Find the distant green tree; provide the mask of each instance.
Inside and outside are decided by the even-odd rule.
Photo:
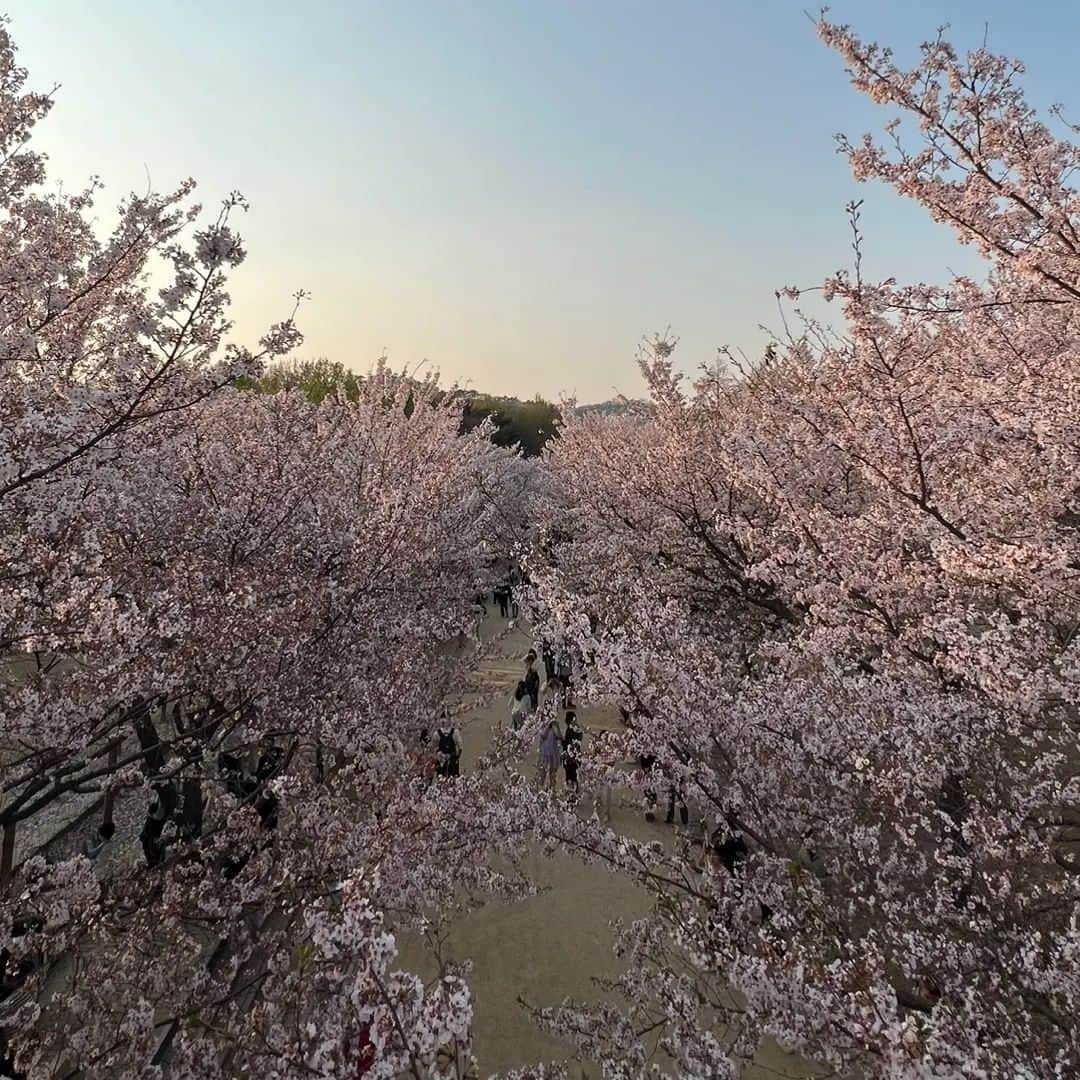
[[[358,397],[358,376],[342,364],[324,357],[314,359],[285,361],[273,366],[259,380],[245,380],[242,387],[262,393],[276,393],[283,390],[300,389],[312,402],[317,403],[338,392],[342,392],[348,400],[356,401]]]
[[[493,396],[455,389],[446,392],[459,396],[462,406],[461,433],[472,430],[490,416],[495,426],[491,439],[498,446],[519,447],[525,456],[538,456],[549,439],[555,434],[560,415],[558,408],[538,395],[528,401]],[[273,366],[259,380],[243,380],[237,384],[242,388],[271,394],[299,388],[314,404],[340,392],[349,400],[357,400],[359,383],[363,378],[339,363],[320,356],[314,359],[286,361]],[[411,402],[406,402],[406,416],[411,412]]]
[[[526,456],[538,456],[545,444],[555,433],[560,416],[558,408],[538,395],[530,401],[525,402],[512,398],[500,398],[478,394],[467,401],[463,410],[462,431],[471,430],[490,416],[496,427],[491,439],[499,446],[518,446]]]

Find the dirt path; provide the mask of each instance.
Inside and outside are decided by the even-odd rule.
[[[612,950],[611,920],[640,918],[649,908],[649,897],[637,886],[599,866],[589,866],[566,856],[545,857],[539,850],[527,858],[526,867],[547,890],[523,902],[514,904],[492,903],[460,919],[452,928],[449,945],[454,960],[472,959],[473,967],[469,980],[474,1000],[474,1049],[484,1075],[535,1062],[566,1059],[573,1048],[539,1031],[518,1003],[519,996],[536,1005],[556,1005],[568,996],[593,1002],[601,996],[592,977],[617,974],[621,965]],[[496,643],[493,654],[480,664],[485,683],[505,688],[491,703],[479,705],[462,718],[463,751],[462,771],[467,774],[490,745],[492,732],[508,723],[510,709],[506,701],[523,669],[522,657],[533,642],[518,628]],[[671,826],[646,822],[636,802],[613,793],[611,826],[627,835],[642,839],[671,839]],[[812,1068],[771,1044],[762,1046],[754,1065],[744,1072],[745,1080],[813,1076]],[[619,717],[614,709],[587,707],[578,710],[579,720],[590,730],[617,727]],[[417,971],[425,968],[415,944],[402,943],[402,962]],[[486,642],[505,629],[507,623],[491,612],[481,628]],[[581,1075],[597,1077],[600,1070],[586,1065]],[[536,761],[525,758],[522,771],[532,770]]]

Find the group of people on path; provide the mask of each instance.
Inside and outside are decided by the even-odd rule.
[[[569,660],[560,658],[557,662],[554,655],[546,645],[541,645],[541,653],[544,657],[545,679],[542,683],[538,665],[538,654],[536,648],[531,648],[524,658],[525,670],[521,678],[517,683],[509,701],[511,712],[511,726],[514,731],[520,730],[527,717],[538,710],[542,693],[546,702],[557,702],[563,708],[572,708],[571,667]]]
[[[566,709],[564,720],[565,728],[561,728],[557,717],[553,714],[545,726],[540,738],[538,765],[540,781],[552,794],[556,790],[559,765],[563,767],[567,792],[574,798],[578,792],[578,768],[581,758],[581,746],[585,732],[578,722],[575,709]]]
[[[420,733],[421,757],[426,778],[460,776],[460,764],[463,745],[460,729],[450,720],[448,708],[444,707],[433,737],[427,728]],[[531,648],[526,658],[526,670],[511,699],[511,722],[514,730],[520,729],[527,717],[540,706],[541,680],[537,665],[538,653]],[[527,575],[515,567],[494,587],[493,594],[501,616],[514,620],[519,616],[518,588],[528,584]],[[545,661],[548,677],[543,688],[562,693],[564,706],[570,702],[556,676],[554,655],[545,647]],[[487,594],[478,594],[472,602],[478,616],[487,616]]]
[[[538,711],[543,694],[544,703],[551,711],[540,733],[538,751],[538,771],[540,783],[553,793],[556,789],[560,765],[564,772],[567,791],[575,796],[578,789],[577,773],[581,754],[581,744],[585,733],[578,721],[572,693],[572,666],[568,653],[557,654],[547,643],[541,643],[539,651],[532,647],[524,657],[525,669],[509,700],[511,729],[518,732],[531,715]],[[542,656],[546,679],[542,684],[538,662]],[[562,727],[557,716],[561,709],[564,713]]]
[[[509,699],[511,730],[518,732],[543,704],[550,713],[539,735],[537,767],[539,782],[552,793],[556,792],[559,768],[563,769],[567,793],[576,798],[578,791],[578,773],[585,730],[578,721],[573,695],[574,667],[572,656],[567,649],[556,650],[549,642],[542,640],[526,652],[524,659],[525,668]],[[426,749],[434,752],[434,776],[459,777],[462,746],[461,731],[453,724],[445,707],[432,741],[426,730],[420,737]],[[517,619],[519,612],[517,588],[528,583],[525,574],[515,569],[494,588],[494,599],[503,618]],[[654,822],[658,803],[656,757],[648,752],[638,755],[638,765],[644,778],[645,816],[647,821]],[[689,810],[681,785],[669,783],[665,823],[673,825],[677,809],[682,826],[689,823]],[[610,821],[610,787],[603,792],[607,807],[606,817]],[[486,597],[478,597],[477,602],[486,611]],[[628,720],[627,711],[623,709],[624,722]],[[564,714],[560,725],[560,710]]]
[[[519,593],[520,588],[529,585],[528,573],[515,567],[495,586],[493,594],[494,600],[498,606],[501,617],[516,621],[520,614]]]

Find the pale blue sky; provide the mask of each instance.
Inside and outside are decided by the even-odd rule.
[[[453,4],[422,0],[289,0],[7,0],[11,29],[35,88],[62,83],[57,105],[35,141],[50,154],[52,175],[72,186],[94,172],[106,181],[109,206],[129,189],[166,188],[192,174],[208,208],[235,187],[253,203],[241,224],[250,252],[232,287],[238,334],[251,341],[289,309],[289,293],[302,286],[314,294],[300,316],[307,339],[300,356],[326,355],[363,371],[385,348],[398,364],[427,359],[445,375],[497,393],[555,396],[569,391],[588,401],[641,390],[632,355],[642,335],[672,325],[686,368],[711,358],[721,343],[759,351],[758,323],[777,324],[774,290],[786,284],[813,285],[849,258],[844,203],[863,196],[868,272],[933,281],[973,265],[972,256],[889,191],[854,184],[831,139],[838,130],[857,135],[887,118],[851,91],[838,58],[818,44],[801,0],[683,2],[475,0]],[[886,3],[836,0],[831,16],[894,46],[903,60],[944,21],[963,49],[978,44],[989,21],[991,47],[1027,61],[1031,95],[1041,105],[1062,101],[1080,116],[1080,4],[1062,0]]]

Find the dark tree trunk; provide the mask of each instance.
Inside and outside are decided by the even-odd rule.
[[[102,838],[109,839],[115,830],[114,817],[115,789],[108,787],[104,796],[102,822],[99,832]],[[119,745],[109,750],[108,763],[111,768],[115,768],[119,755]]]
[[[150,775],[156,774],[164,768],[167,759],[156,727],[151,717],[149,703],[140,697],[129,711],[129,717],[144,753],[144,767]]]
[[[17,823],[12,821],[4,824],[3,829],[2,846],[0,846],[0,891],[6,891],[11,881],[13,873],[14,855]]]
[[[188,839],[193,839],[201,835],[204,806],[202,787],[202,782],[200,778],[188,778],[182,782],[182,804],[180,822],[183,836]]]

